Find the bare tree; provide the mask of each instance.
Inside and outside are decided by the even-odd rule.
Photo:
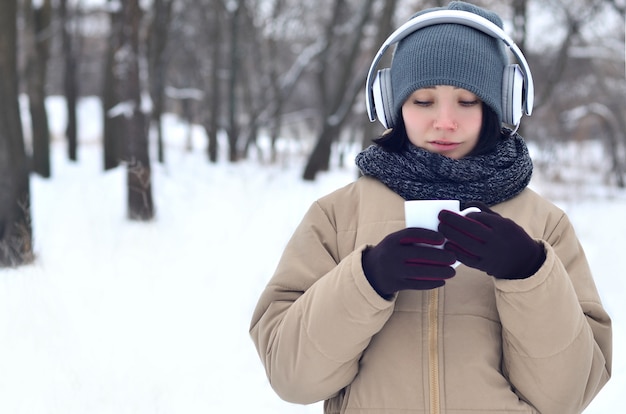
[[[331,145],[337,138],[341,130],[341,126],[349,113],[357,93],[361,90],[365,76],[355,76],[355,67],[357,63],[357,57],[361,48],[361,42],[364,37],[363,32],[370,15],[373,0],[362,2],[360,7],[356,13],[348,9],[345,0],[336,0],[333,8],[332,17],[327,26],[324,35],[325,47],[320,60],[317,74],[318,90],[320,94],[319,111],[322,117],[322,127],[315,146],[309,158],[303,174],[303,180],[314,180],[318,172],[328,170],[331,152]],[[346,33],[351,34],[345,39],[339,38],[338,33],[343,25]],[[347,17],[348,21],[340,22]]]
[[[397,0],[383,1],[382,11],[376,15],[379,16],[375,24],[378,29],[373,46],[375,48],[379,48],[393,31],[394,17],[398,2]],[[379,132],[381,128],[380,123],[371,123],[367,116],[361,117],[363,135],[361,141],[361,146],[364,148],[370,144],[372,139],[381,134]],[[381,60],[381,65],[383,62],[388,63],[390,59],[388,55]],[[372,50],[367,54],[373,57],[377,50]]]
[[[544,76],[544,86],[539,89],[539,95],[536,100],[535,107],[538,108],[545,103],[549,102],[550,98],[563,75],[569,60],[569,50],[580,30],[581,23],[589,16],[566,12],[566,33],[559,47],[555,58],[549,63],[550,69]]]
[[[154,216],[154,208],[152,196],[151,167],[148,146],[148,139],[147,116],[142,112],[140,75],[139,71],[140,51],[139,43],[142,13],[138,0],[128,0],[122,3],[121,20],[122,18],[121,31],[116,34],[120,37],[120,51],[115,55],[114,72],[118,77],[116,94],[118,98],[117,109],[124,115],[124,137],[126,141],[128,216],[132,220],[151,220]]]
[[[166,50],[172,13],[173,0],[154,0],[152,8],[153,12],[152,20],[150,25],[148,39],[148,49],[149,88],[152,101],[152,111],[151,122],[155,126],[157,133],[157,151],[158,161],[162,163],[165,161],[163,129],[162,128],[162,117],[165,102],[166,73],[168,65]]]
[[[210,115],[206,117],[205,128],[207,130],[208,140],[207,151],[209,160],[213,162],[217,162],[218,148],[218,136],[221,94],[220,93],[220,86],[219,67],[221,47],[223,37],[220,30],[220,22],[221,8],[214,7],[215,12],[211,14],[212,21],[210,35],[213,40],[211,50],[211,68],[209,77],[210,81],[209,105],[208,106]]]
[[[77,103],[79,94],[77,77],[78,67],[76,44],[73,27],[75,27],[76,12],[70,13],[67,6],[67,0],[60,0],[59,7],[59,13],[62,37],[62,45],[64,64],[63,89],[64,90],[67,113],[67,119],[66,134],[68,145],[68,158],[73,161],[77,160],[78,139],[77,136],[78,125],[77,114]]]
[[[209,0],[203,3],[202,2],[201,13],[207,24],[202,26],[202,35],[211,40],[208,45],[207,51],[207,55],[205,59],[206,75],[202,77],[202,84],[206,86],[203,98],[203,108],[201,111],[201,122],[206,132],[208,138],[207,147],[207,154],[209,161],[215,163],[218,159],[218,134],[220,126],[220,120],[222,104],[222,84],[220,76],[222,45],[224,37],[222,21],[224,20],[225,12],[222,0]]]
[[[306,76],[310,68],[315,66],[319,57],[323,52],[326,46],[324,39],[315,31],[307,31],[301,36],[294,36],[293,30],[294,26],[301,27],[320,18],[310,14],[308,9],[301,3],[293,3],[286,0],[276,0],[262,27],[257,30],[258,36],[264,40],[265,59],[266,63],[264,73],[267,88],[261,91],[264,107],[259,116],[261,124],[268,126],[270,139],[270,162],[274,163],[277,159],[276,143],[280,135],[286,113],[294,110],[292,101],[300,101],[300,98],[292,99],[297,92],[302,81],[307,80]],[[309,107],[297,105],[296,112],[305,113],[310,113]]]
[[[142,111],[140,71],[140,33],[142,13],[138,0],[129,0],[121,3],[121,8],[112,11],[111,18],[113,30],[108,57],[104,102],[105,117],[105,157],[114,167],[122,158],[127,164],[127,184],[128,218],[132,220],[151,220],[154,216],[154,208],[152,196],[151,167],[148,148],[148,117]],[[110,130],[106,130],[108,124]]]
[[[116,56],[122,53],[122,42],[121,32],[124,30],[121,10],[110,6],[109,11],[111,34],[105,58],[104,77],[102,92],[103,120],[103,145],[104,171],[109,170],[117,167],[125,156],[122,138],[125,134],[123,118],[121,113],[116,113],[112,110],[119,102],[117,92],[120,88],[116,74]]]
[[[626,85],[624,79],[624,70],[626,62],[626,57],[623,53],[624,46],[619,47],[610,43],[602,44],[601,38],[581,40],[580,45],[571,51],[571,59],[578,62],[588,62],[589,72],[594,81],[593,88],[597,91],[588,102],[582,104],[578,111],[568,111],[597,116],[604,126],[607,157],[611,160],[611,167],[610,172],[615,179],[616,185],[620,188],[626,187],[626,102],[624,98],[626,91]],[[608,2],[609,6],[616,7],[615,2]]]
[[[139,46],[149,49],[146,91],[150,91],[154,118],[158,134],[158,159],[166,159],[162,136],[157,119],[164,110],[177,112],[188,120],[199,120],[208,136],[207,154],[210,161],[217,161],[220,132],[226,137],[228,160],[235,161],[246,155],[247,148],[255,143],[257,135],[267,133],[270,138],[270,160],[276,161],[276,143],[287,126],[314,133],[313,140],[306,134],[294,137],[314,146],[303,172],[304,179],[314,179],[317,172],[327,170],[334,149],[343,150],[347,146],[335,144],[340,140],[362,138],[363,146],[382,132],[379,124],[366,121],[362,96],[367,68],[375,51],[394,28],[396,20],[404,21],[415,12],[424,8],[448,4],[447,0],[324,0],[314,3],[291,0],[155,0],[150,11],[152,26]],[[513,36],[531,64],[535,80],[536,100],[534,116],[521,127],[528,126],[530,138],[556,135],[567,139],[566,133],[556,120],[561,112],[585,103],[602,103],[598,87],[586,90],[596,82],[591,78],[603,76],[610,91],[615,92],[614,76],[586,59],[578,59],[573,54],[586,40],[593,28],[591,23],[603,5],[623,15],[624,0],[550,0],[543,2],[532,0],[475,0],[476,4],[497,11],[513,29]],[[122,9],[110,7],[112,36],[104,40],[110,45],[108,77],[102,98],[106,116],[104,134],[105,169],[113,168],[122,160],[128,160],[124,113],[120,108],[113,66],[126,51],[119,39]],[[542,9],[540,15],[550,14],[554,29],[549,37],[532,32],[537,26],[536,8]],[[193,91],[197,102],[181,97],[181,91]],[[597,44],[615,41],[615,37],[596,39]],[[80,82],[92,73],[84,68]],[[113,1],[109,5],[121,6],[124,2]],[[55,83],[63,78],[53,76]]]
[[[0,101],[2,105],[0,112],[0,267],[16,266],[32,262],[33,255],[29,175],[25,152],[18,100],[17,45],[17,0],[5,0],[0,3]]]
[[[268,67],[266,46],[268,42],[263,39],[262,27],[257,27],[256,10],[252,8],[246,8],[242,16],[243,26],[246,30],[241,33],[244,37],[242,45],[245,58],[243,67],[244,75],[240,77],[242,109],[245,114],[245,120],[242,131],[245,135],[245,144],[240,152],[240,158],[248,158],[250,147],[255,146],[259,152],[259,157],[263,156],[257,140],[264,122],[263,113],[266,106],[267,98],[271,92]]]
[[[281,92],[280,71],[278,58],[279,46],[277,37],[274,30],[268,34],[267,42],[268,48],[269,68],[268,72],[270,85],[273,91],[273,99],[275,107],[270,122],[270,160],[273,164],[277,161],[276,143],[280,134],[282,123],[282,110],[285,100],[285,95]],[[275,22],[278,20],[278,16],[283,12],[285,5],[285,0],[275,0],[270,19]]]
[[[229,161],[234,162],[239,159],[239,152],[238,148],[239,136],[238,113],[237,84],[239,76],[239,71],[242,63],[242,59],[240,39],[240,33],[242,16],[244,12],[245,4],[244,0],[234,0],[230,3],[229,16],[230,40],[229,48],[230,54],[229,60],[230,64],[228,70],[229,75],[227,93],[227,110],[228,118],[226,128],[226,132],[228,137],[229,151]]]
[[[24,4],[24,13],[27,30],[25,30],[26,44],[26,88],[28,93],[32,133],[33,171],[45,178],[50,177],[50,134],[47,111],[45,107],[47,71],[50,39],[52,35],[51,24],[52,5],[50,0],[46,0],[38,5],[33,4],[32,0],[27,0]]]
[[[513,15],[512,19],[513,27],[513,32],[512,37],[521,50],[525,50],[527,37],[527,22],[528,0],[513,0],[512,3]]]

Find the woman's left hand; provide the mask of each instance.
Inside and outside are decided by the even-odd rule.
[[[469,213],[466,217],[444,209],[439,215],[440,222],[438,230],[447,238],[445,249],[454,253],[459,261],[466,265],[483,271],[497,278],[506,279],[522,279],[532,276],[541,267],[545,260],[545,250],[542,244],[529,236],[524,229],[511,220],[503,217],[480,202],[468,203],[468,206],[475,206],[481,209],[481,213]]]

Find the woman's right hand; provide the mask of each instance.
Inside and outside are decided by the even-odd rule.
[[[446,280],[455,276],[455,270],[451,265],[457,261],[454,254],[437,246],[442,246],[445,241],[444,236],[438,232],[421,228],[406,228],[394,233],[389,234],[377,245],[364,250],[362,256],[362,264],[365,275],[372,287],[384,298],[389,299],[395,292],[408,289],[417,290],[425,290],[437,288],[443,286]]]

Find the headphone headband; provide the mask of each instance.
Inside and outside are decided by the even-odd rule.
[[[394,31],[385,41],[376,54],[368,72],[366,83],[366,106],[369,118],[372,122],[376,120],[376,113],[373,92],[373,87],[377,65],[388,48],[392,45],[400,41],[412,33],[424,27],[441,24],[459,24],[473,28],[493,37],[500,39],[506,44],[518,61],[524,78],[525,93],[523,101],[524,111],[527,115],[531,115],[534,101],[534,85],[529,66],[523,54],[515,43],[499,26],[487,19],[474,13],[460,10],[434,10],[417,16],[406,22]]]

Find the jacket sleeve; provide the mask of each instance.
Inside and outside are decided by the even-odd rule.
[[[306,404],[323,400],[333,396],[351,382],[357,373],[360,356],[369,343],[372,336],[380,330],[393,312],[393,301],[384,300],[372,289],[364,275],[361,264],[361,252],[365,246],[358,248],[341,259],[337,243],[337,232],[331,217],[316,202],[309,210],[287,244],[274,275],[262,293],[252,317],[250,332],[272,387],[281,398],[290,402]]]
[[[612,347],[611,320],[603,308],[584,253],[567,216],[563,214],[553,230],[545,235],[546,261],[536,274],[525,280],[496,280],[496,299],[502,325],[504,370],[519,396],[528,402],[543,414],[581,413],[610,378]]]

